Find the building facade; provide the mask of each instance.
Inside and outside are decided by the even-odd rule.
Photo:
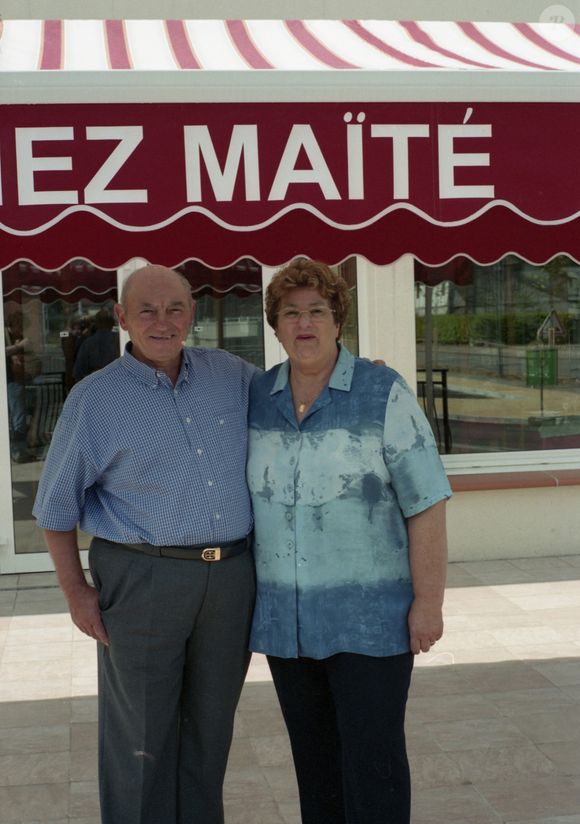
[[[30,511],[42,464],[64,397],[80,374],[81,353],[97,334],[122,348],[123,336],[108,321],[125,276],[146,259],[178,267],[190,281],[198,307],[189,343],[223,347],[267,368],[284,357],[262,314],[262,293],[276,268],[299,253],[321,258],[342,268],[356,299],[346,335],[348,345],[362,356],[385,359],[418,390],[456,493],[449,506],[450,553],[454,560],[561,555],[580,553],[580,355],[579,189],[573,152],[580,127],[580,54],[573,6],[557,21],[543,7],[503,23],[454,24],[455,17],[464,18],[467,4],[439,3],[435,22],[430,4],[417,4],[415,25],[372,20],[373,3],[356,12],[368,20],[304,24],[299,2],[279,12],[301,26],[260,22],[262,3],[248,3],[243,15],[257,23],[205,20],[184,22],[179,2],[162,11],[170,22],[155,21],[157,4],[93,3],[76,25],[35,20],[34,2],[29,2],[27,21],[7,7],[0,47],[0,83],[3,113],[0,154],[4,350],[0,368],[0,573],[39,570],[51,566]],[[103,50],[83,48],[83,36],[95,34],[95,22],[103,34]],[[490,20],[484,3],[469,9],[472,21]],[[63,20],[80,14],[59,4]],[[268,72],[274,59],[289,62]],[[177,164],[177,138],[185,156]],[[217,52],[223,63],[208,66]]]

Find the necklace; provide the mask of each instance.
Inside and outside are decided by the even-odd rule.
[[[296,379],[291,377],[290,382],[296,410],[299,415],[303,415],[322,391],[327,382],[327,378],[326,376],[321,380],[319,379],[314,385],[306,388],[311,390],[305,397],[300,397],[301,392],[298,388]],[[314,388],[314,392],[311,391]]]
[[[302,415],[312,404],[318,395],[318,393],[308,399],[302,399],[296,398],[295,401],[296,407],[298,414]]]

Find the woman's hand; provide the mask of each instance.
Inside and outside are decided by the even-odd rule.
[[[432,600],[427,598],[415,597],[408,616],[408,622],[411,650],[415,655],[421,652],[428,652],[435,643],[443,636],[443,622],[441,602]]]

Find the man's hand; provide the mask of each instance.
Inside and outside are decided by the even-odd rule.
[[[45,539],[55,567],[59,584],[66,598],[72,619],[76,626],[84,633],[106,645],[110,644],[102,619],[98,601],[99,597],[96,589],[87,583],[80,561],[76,528],[66,531],[44,530]]]
[[[102,621],[99,605],[99,598],[97,590],[88,584],[68,593],[67,598],[71,617],[74,623],[83,633],[108,646],[110,642]]]
[[[416,597],[413,602],[408,617],[411,651],[415,654],[422,652],[428,652],[433,645],[443,636],[443,623],[441,602]]]

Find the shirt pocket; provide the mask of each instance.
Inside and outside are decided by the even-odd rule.
[[[248,433],[246,412],[238,407],[224,407],[224,408],[209,410],[203,422],[199,427],[203,437],[207,439],[206,448],[210,449],[212,453],[217,455],[231,463],[241,459],[245,465],[247,450]]]

